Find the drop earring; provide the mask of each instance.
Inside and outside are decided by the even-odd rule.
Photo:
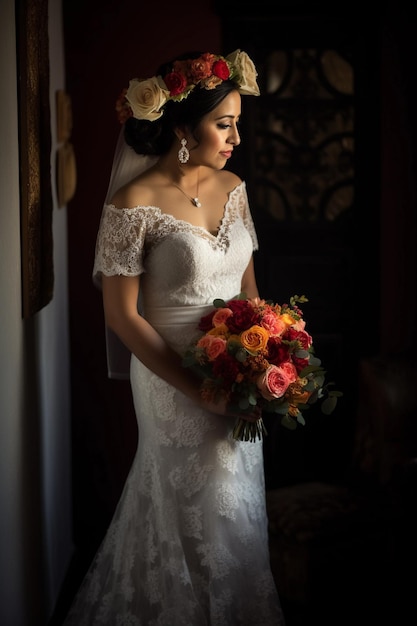
[[[186,138],[182,138],[181,141],[181,147],[178,152],[178,159],[180,163],[184,164],[188,162],[190,155],[189,151],[186,146],[187,142]]]

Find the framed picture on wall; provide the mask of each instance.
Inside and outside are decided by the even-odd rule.
[[[53,295],[54,275],[53,262],[52,211],[53,207],[51,180],[51,134],[49,94],[49,48],[48,25],[48,0],[16,0],[17,64],[18,80],[19,133],[20,189],[21,229],[22,293],[22,316],[27,319],[49,303]]]

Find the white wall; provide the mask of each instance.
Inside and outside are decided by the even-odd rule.
[[[23,321],[21,314],[21,292],[18,121],[14,0],[1,0],[0,5],[0,77],[2,88],[0,103],[0,185],[1,193],[0,216],[0,529],[0,622],[2,626],[43,626],[52,612],[71,554],[70,433],[70,397],[69,376],[66,208],[57,208],[55,183],[53,179],[54,198],[53,225],[55,286],[53,301],[31,319]],[[55,91],[65,87],[62,30],[61,2],[50,0],[49,17],[52,145],[51,172],[55,172]]]
[[[0,218],[0,439],[0,600],[1,622],[9,626],[22,624],[22,612],[19,607],[22,592],[23,566],[21,535],[21,524],[20,487],[22,476],[22,465],[20,440],[23,420],[22,407],[23,369],[23,332],[21,316],[19,203],[18,168],[16,77],[15,41],[14,18],[14,0],[5,0],[0,5],[0,73],[3,95],[0,99],[0,183],[1,195]]]
[[[54,199],[53,223],[54,261],[54,296],[52,302],[38,313],[38,324],[40,355],[40,398],[42,422],[43,499],[45,554],[48,575],[47,582],[48,609],[52,612],[72,551],[71,467],[70,446],[71,431],[70,427],[69,342],[69,320],[67,242],[67,207],[58,208],[55,179],[53,175],[52,184]],[[61,0],[49,0],[50,93],[52,146],[51,163],[51,172],[55,173],[55,158],[57,148],[55,99],[57,90],[65,89],[64,47]]]

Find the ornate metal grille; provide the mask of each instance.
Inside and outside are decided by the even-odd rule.
[[[256,110],[255,123],[252,119],[254,157],[251,166],[252,188],[252,200],[258,213],[266,210],[270,217],[280,221],[295,222],[330,222],[352,209],[354,196],[354,76],[352,64],[335,50],[297,49],[272,51],[265,59],[260,72],[263,83],[262,95],[252,106]]]

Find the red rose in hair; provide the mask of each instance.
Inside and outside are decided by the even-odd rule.
[[[212,72],[214,75],[223,80],[227,80],[230,76],[230,72],[229,68],[227,64],[224,60],[218,60],[213,63]]]
[[[196,83],[202,80],[207,78],[211,75],[212,71],[211,66],[211,60],[207,60],[202,57],[197,58],[199,59],[191,60],[190,62],[189,69],[189,73],[191,77],[193,82]]]
[[[181,94],[187,86],[187,81],[184,75],[177,71],[173,71],[164,77],[164,81],[170,93],[170,96],[173,96]]]

